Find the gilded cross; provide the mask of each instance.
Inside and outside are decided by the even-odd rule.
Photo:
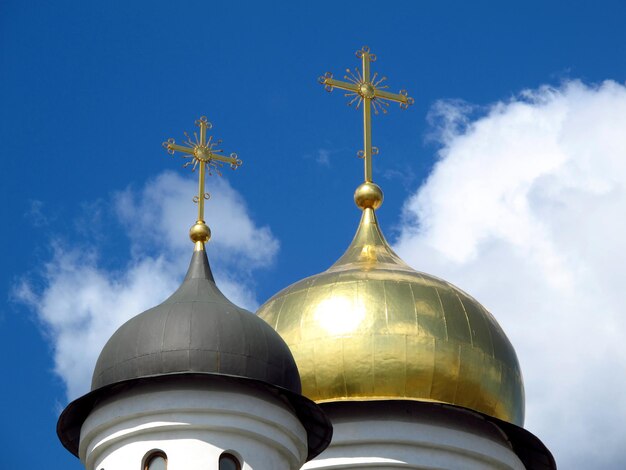
[[[358,152],[359,157],[364,158],[365,174],[365,182],[372,182],[372,156],[378,154],[378,148],[372,147],[371,138],[371,111],[373,107],[375,115],[381,111],[386,114],[389,101],[397,102],[403,110],[414,103],[413,98],[409,97],[406,90],[401,90],[398,94],[385,91],[389,86],[382,84],[388,79],[384,76],[378,79],[378,72],[370,77],[370,63],[376,61],[376,55],[370,52],[369,47],[365,46],[355,54],[362,62],[362,71],[346,69],[347,73],[344,77],[348,82],[334,79],[332,73],[328,72],[323,76],[319,78],[320,83],[324,85],[326,90],[330,92],[335,88],[347,91],[344,95],[350,98],[348,105],[356,104],[356,110],[363,104],[364,140],[364,149]]]
[[[195,131],[192,138],[188,133],[184,132],[186,139],[183,146],[176,143],[172,137],[162,144],[172,156],[179,151],[184,159],[189,159],[182,167],[191,167],[193,172],[199,168],[199,177],[198,194],[192,200],[198,204],[198,219],[190,232],[190,236],[194,242],[207,242],[210,236],[210,232],[204,221],[204,201],[209,199],[210,195],[205,190],[205,178],[206,174],[210,175],[214,172],[221,176],[220,168],[226,163],[233,169],[237,169],[242,163],[238,158],[237,154],[224,155],[223,150],[218,148],[221,144],[222,140],[213,140],[212,136],[207,137],[207,130],[212,128],[212,124],[203,116],[194,123],[199,127],[199,136]]]

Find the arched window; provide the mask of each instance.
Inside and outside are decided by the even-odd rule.
[[[238,459],[233,455],[229,453],[224,453],[220,455],[219,462],[219,470],[241,470],[241,465]]]
[[[144,465],[142,470],[167,470],[167,457],[165,453],[161,451],[151,451],[148,455],[144,460]]]

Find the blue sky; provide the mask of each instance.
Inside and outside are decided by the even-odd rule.
[[[359,66],[353,52],[367,43],[379,57],[373,68],[388,77],[391,90],[408,89],[416,105],[375,117],[373,143],[382,150],[374,162],[374,178],[386,192],[379,218],[388,238],[412,266],[450,279],[491,308],[518,350],[527,382],[528,427],[550,446],[565,469],[584,461],[588,467],[624,468],[626,456],[618,443],[625,433],[617,417],[626,416],[626,401],[621,397],[626,369],[626,350],[614,333],[624,326],[620,280],[626,228],[621,221],[626,210],[626,97],[626,5],[622,2],[533,2],[441,1],[331,4],[191,2],[4,2],[0,7],[0,79],[2,159],[0,178],[3,259],[0,275],[0,366],[4,372],[2,416],[3,468],[80,469],[79,462],[62,448],[55,435],[56,418],[67,399],[89,379],[70,358],[89,357],[119,320],[165,297],[180,277],[191,252],[186,233],[193,220],[193,180],[161,147],[161,142],[193,129],[194,119],[206,114],[227,151],[237,152],[245,165],[209,182],[208,222],[214,233],[211,259],[225,290],[252,309],[290,283],[328,268],[349,243],[359,217],[351,196],[362,177],[360,112],[347,108],[341,92],[326,93],[316,79],[328,70],[341,77],[345,68]],[[617,436],[595,445],[592,436]]]

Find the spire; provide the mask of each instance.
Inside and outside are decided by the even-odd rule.
[[[372,208],[364,208],[360,223],[356,233],[350,245],[343,255],[326,271],[329,272],[335,272],[351,270],[369,271],[375,269],[393,271],[405,271],[410,272],[414,271],[392,250],[381,231],[376,217],[375,212]]]
[[[377,209],[383,203],[383,194],[381,188],[372,181],[372,156],[379,154],[379,149],[372,146],[371,113],[372,107],[375,114],[386,113],[390,101],[399,103],[402,109],[406,109],[414,103],[414,99],[408,96],[407,90],[401,90],[398,94],[387,92],[388,86],[382,84],[388,79],[384,75],[379,79],[376,71],[372,77],[370,73],[370,63],[376,61],[376,57],[366,45],[356,52],[356,57],[362,60],[362,70],[354,69],[354,71],[346,69],[347,74],[343,76],[347,81],[334,80],[332,73],[328,72],[319,78],[319,82],[324,85],[326,90],[330,92],[335,88],[347,91],[346,95],[350,100],[347,105],[355,104],[358,110],[363,104],[364,140],[364,148],[358,152],[357,156],[364,159],[364,183],[357,188],[354,196],[357,206],[363,210],[368,209]]]
[[[206,137],[207,130],[212,128],[212,124],[203,116],[194,123],[200,128],[199,136],[195,131],[192,139],[187,132],[183,132],[186,138],[185,145],[178,145],[172,137],[162,144],[172,156],[177,152],[183,153],[182,157],[190,160],[183,164],[183,168],[191,166],[193,171],[199,168],[199,178],[198,193],[192,200],[198,204],[198,216],[196,222],[190,229],[189,234],[190,238],[195,245],[195,251],[204,251],[204,244],[211,238],[211,232],[204,219],[204,202],[210,198],[210,194],[205,191],[205,176],[215,173],[221,176],[220,168],[222,168],[224,163],[228,163],[233,170],[238,168],[243,163],[234,152],[228,156],[223,154],[223,149],[216,148],[223,142],[219,140],[213,140],[213,136]]]

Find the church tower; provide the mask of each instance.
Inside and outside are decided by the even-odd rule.
[[[371,110],[385,112],[389,101],[398,102],[403,109],[414,103],[405,91],[396,94],[385,91],[384,79],[370,74],[370,63],[377,59],[366,46],[356,54],[362,63],[362,70],[349,71],[345,81],[335,80],[330,72],[319,79],[328,92],[336,88],[346,91],[351,103],[363,108],[364,128],[364,149],[358,153],[364,160],[366,177],[353,196],[361,214],[361,220],[353,240],[342,257],[326,271],[297,282],[278,293],[259,308],[258,314],[284,338],[295,357],[301,376],[304,395],[317,402],[331,419],[334,429],[333,441],[327,450],[304,466],[304,470],[323,469],[547,469],[557,468],[552,455],[539,439],[524,429],[524,390],[521,370],[513,347],[493,316],[475,299],[446,281],[414,270],[401,260],[386,241],[377,222],[376,213],[383,201],[383,192],[372,179],[372,156],[379,152],[371,143]]]
[[[136,316],[120,327],[104,346],[94,370],[91,391],[68,405],[59,418],[57,431],[62,444],[81,460],[87,470],[296,470],[325,449],[331,439],[332,428],[327,417],[315,403],[301,395],[301,382],[294,358],[283,339],[261,319],[229,301],[216,286],[204,247],[212,234],[204,221],[205,175],[226,164],[236,169],[241,163],[235,154],[223,155],[207,132],[211,126],[204,117],[197,121],[200,136],[179,146],[172,138],[163,144],[170,153],[181,152],[199,176],[199,190],[194,200],[198,205],[198,219],[189,232],[195,247],[187,274],[181,286],[163,303]]]

